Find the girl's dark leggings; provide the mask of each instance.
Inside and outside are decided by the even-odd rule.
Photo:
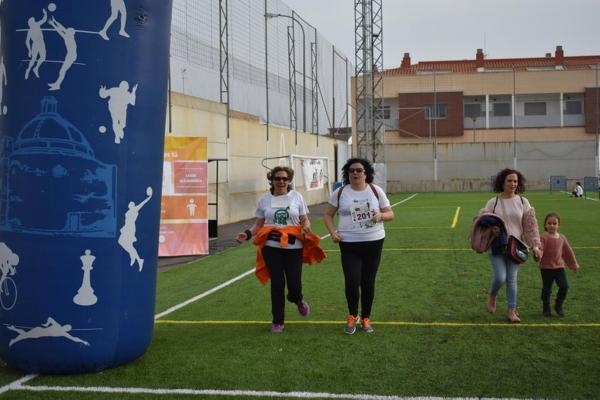
[[[541,297],[543,302],[546,304],[550,304],[550,298],[552,289],[552,285],[554,281],[557,283],[558,289],[557,298],[556,296],[557,302],[562,303],[566,298],[569,286],[566,274],[564,268],[554,269],[545,269],[540,269],[543,285]]]
[[[362,311],[361,315],[363,318],[370,317],[373,302],[375,293],[375,280],[380,261],[384,239],[374,241],[358,242],[340,242],[341,259],[345,280],[345,291],[348,307],[349,315],[358,316],[358,304],[360,299]]]
[[[303,299],[302,292],[301,274],[302,268],[302,249],[286,249],[264,246],[262,250],[262,254],[268,269],[271,279],[271,300],[273,320],[273,324],[283,324],[285,316],[285,287],[287,279],[288,294],[287,299],[293,303],[297,303]]]

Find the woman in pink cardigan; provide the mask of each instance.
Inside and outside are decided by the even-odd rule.
[[[542,257],[541,245],[535,211],[527,199],[519,195],[525,191],[525,178],[518,170],[505,168],[497,174],[494,184],[494,190],[498,195],[490,199],[480,213],[490,212],[500,216],[505,223],[507,234],[525,240],[532,248],[535,260]],[[507,317],[510,322],[521,322],[517,309],[517,283],[518,265],[505,255],[504,251],[492,248],[489,254],[493,275],[486,303],[487,310],[491,313],[496,312],[496,296],[505,282],[507,287]],[[496,234],[499,234],[499,228],[496,226]]]

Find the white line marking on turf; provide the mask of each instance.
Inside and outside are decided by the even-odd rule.
[[[459,215],[460,214],[461,206],[457,207],[453,220],[452,225],[451,223],[451,228],[455,228],[457,224]]]
[[[189,299],[166,310],[160,313],[155,315],[155,320],[160,318],[173,312],[189,304],[194,302],[215,292],[237,281],[254,272],[256,270],[252,269],[238,276],[231,279],[217,286],[194,297]]]
[[[34,374],[30,374],[22,377],[4,386],[0,387],[0,394],[13,390],[17,390],[24,386],[22,386],[22,384],[36,377],[38,375]]]
[[[600,201],[599,200],[591,197],[588,197],[587,194],[584,198],[588,200],[596,201]],[[566,191],[561,191],[561,192],[566,194],[570,196],[571,196],[571,193],[570,193]]]
[[[18,390],[23,390],[35,392],[53,391],[58,392],[78,392],[144,394],[167,395],[227,396],[268,397],[301,398],[313,399],[320,398],[342,399],[359,400],[501,400],[496,398],[466,397],[456,398],[434,397],[409,397],[390,395],[348,394],[342,394],[319,392],[288,392],[266,391],[242,390],[221,390],[175,389],[133,388],[111,387],[88,387],[60,386],[20,386]],[[503,398],[502,400],[511,400]]]
[[[158,314],[156,314],[154,319],[156,320],[192,303],[217,291],[255,272],[255,268],[253,268],[221,284],[214,288],[207,291],[187,300],[168,309]],[[390,206],[392,207],[401,204],[415,197],[419,193],[416,193],[404,199]],[[322,235],[321,239],[325,239],[331,235],[327,234],[323,236]]]

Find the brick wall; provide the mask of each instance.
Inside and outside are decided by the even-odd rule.
[[[596,125],[597,121],[596,114],[596,99],[598,95],[600,98],[600,93],[595,92],[600,89],[594,88],[585,88],[584,100],[584,104],[585,110],[584,109],[585,117],[585,129],[586,133],[596,133]]]
[[[421,108],[429,104],[434,104],[434,95],[432,91],[429,93],[401,93],[398,95],[399,103],[399,134],[404,137],[413,137],[416,135],[422,137],[429,137],[429,122],[425,117],[425,112],[416,108]],[[437,135],[438,137],[463,136],[463,92],[436,92],[436,98],[437,104],[447,104],[447,114],[446,118],[437,119],[436,125],[432,119],[431,124],[432,136],[434,131],[434,126],[437,125]]]

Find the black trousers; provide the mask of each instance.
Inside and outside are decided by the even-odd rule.
[[[542,301],[546,304],[549,304],[551,295],[553,282],[556,281],[559,289],[556,297],[557,302],[562,303],[565,299],[567,295],[569,285],[568,284],[566,273],[564,268],[556,269],[544,269],[540,269],[543,285],[541,296]]]
[[[362,311],[361,315],[363,318],[370,317],[372,307],[375,293],[375,280],[380,261],[384,239],[364,242],[340,242],[341,259],[345,282],[345,291],[348,307],[349,315],[358,316],[358,304],[360,299]]]
[[[288,293],[287,300],[293,303],[297,303],[303,299],[302,292],[301,276],[302,266],[302,249],[286,249],[264,246],[262,250],[262,254],[268,269],[271,279],[271,300],[273,320],[273,324],[283,324],[285,317],[285,288],[287,280]]]

